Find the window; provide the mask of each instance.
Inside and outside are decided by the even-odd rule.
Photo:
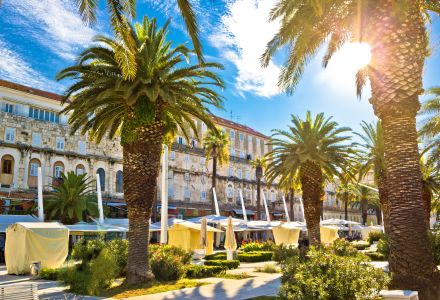
[[[237,174],[238,179],[242,179],[242,170],[240,169],[238,169]]]
[[[206,180],[206,176],[203,174],[201,176],[201,183],[204,184],[205,184]]]
[[[206,191],[202,191],[201,194],[201,200],[203,201],[207,200],[206,199],[207,194]]]
[[[233,198],[233,189],[232,185],[228,185],[227,190],[227,198]]]
[[[4,155],[1,161],[2,163],[2,173],[5,174],[11,174],[13,173],[13,169],[14,161],[13,157],[9,155]]]
[[[116,193],[123,193],[123,172],[120,170],[119,169],[116,173]]]
[[[84,141],[78,141],[78,153],[84,155],[86,154],[86,142]]]
[[[14,105],[9,103],[1,103],[1,107],[0,107],[2,111],[9,113],[14,113]]]
[[[184,140],[183,137],[179,136],[178,139],[178,144],[182,144],[183,145],[184,144]]]
[[[251,180],[251,175],[250,171],[246,171],[246,178],[247,180]]]
[[[206,163],[206,158],[205,157],[201,157],[200,159],[200,163],[201,165],[205,165]]]
[[[5,131],[5,141],[10,142],[15,142],[15,128],[6,128]]]
[[[248,143],[251,144],[252,142],[252,136],[250,135],[248,135]]]
[[[206,132],[207,128],[206,124],[202,122],[202,132]]]
[[[63,163],[58,161],[54,165],[54,172],[53,177],[57,179],[62,177],[61,176],[61,175],[64,171],[64,165]]]
[[[33,107],[30,107],[28,116],[37,120],[45,121],[50,122],[56,123],[60,123],[60,119],[59,114],[53,111],[46,110]]]
[[[85,167],[81,164],[79,164],[76,168],[76,175],[81,175],[85,174]]]
[[[172,170],[169,170],[168,173],[168,179],[172,180],[174,176],[174,174]]]
[[[37,162],[32,162],[31,161],[30,166],[29,176],[36,177],[38,176],[38,167],[40,167],[39,163]]]
[[[189,188],[185,188],[184,193],[184,198],[187,200],[189,200],[191,195],[191,192]]]
[[[190,181],[190,174],[191,173],[187,172],[185,173],[184,174],[184,180],[186,181]]]
[[[234,130],[230,130],[230,138],[231,140],[235,140],[235,131]]]
[[[193,139],[191,141],[191,147],[196,148],[197,146],[197,140]]]
[[[232,167],[229,167],[228,170],[228,177],[232,177],[233,175],[233,171]]]
[[[240,142],[243,142],[244,140],[244,134],[243,133],[239,133],[239,138]]]
[[[174,161],[175,157],[175,151],[170,151],[170,160]]]
[[[65,147],[65,138],[59,137],[57,137],[56,140],[56,149],[59,150],[63,151]]]
[[[101,187],[101,191],[105,191],[105,172],[103,168],[99,168],[97,171],[97,174],[99,174],[100,183]]]
[[[240,158],[245,159],[245,152],[244,151],[240,151]]]
[[[37,147],[41,147],[42,143],[42,138],[41,133],[32,133],[32,146]]]
[[[236,157],[235,156],[235,149],[231,148],[230,149],[230,156]]]
[[[174,196],[174,191],[173,184],[169,184],[168,187],[168,196],[169,198],[173,198]]]
[[[184,154],[184,160],[185,162],[189,162],[190,158],[189,160],[189,154]]]

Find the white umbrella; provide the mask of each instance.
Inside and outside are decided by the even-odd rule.
[[[237,249],[237,245],[233,229],[232,217],[229,217],[226,230],[225,244],[224,245],[226,250],[232,251]]]

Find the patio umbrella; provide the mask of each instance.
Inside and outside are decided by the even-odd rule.
[[[224,245],[226,250],[230,250],[231,251],[236,250],[237,246],[237,245],[233,229],[233,224],[232,219],[233,218],[229,217],[227,224],[226,232],[225,243]]]
[[[206,218],[202,218],[201,221],[200,238],[200,240],[201,248],[204,249],[207,247],[207,222]]]

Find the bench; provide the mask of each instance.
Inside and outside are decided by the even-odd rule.
[[[38,300],[37,288],[37,284],[23,284],[19,283],[21,284],[10,284],[0,285],[0,300]]]
[[[417,291],[403,290],[384,290],[380,292],[380,296],[382,296],[384,300],[405,300],[403,299],[410,300],[418,300],[418,293]]]

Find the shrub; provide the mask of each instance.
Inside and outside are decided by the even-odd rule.
[[[271,263],[267,263],[263,265],[263,266],[255,268],[256,273],[257,272],[270,273],[279,273],[280,271],[280,270],[275,264]]]
[[[183,275],[185,270],[183,260],[179,255],[170,255],[169,249],[165,249],[165,246],[161,247],[152,253],[150,259],[151,270],[155,276],[158,281],[172,281],[180,279]]]
[[[366,252],[365,255],[366,255],[373,261],[387,261],[387,257],[385,257],[382,253],[376,252]]]
[[[190,265],[185,268],[185,276],[188,278],[202,278],[213,277],[225,271],[227,269],[221,266],[209,265],[202,266],[200,265]]]
[[[377,252],[378,252],[384,256],[385,260],[388,259],[389,255],[390,252],[389,247],[388,237],[385,235],[383,235],[381,239],[378,241],[377,248]]]
[[[205,265],[208,266],[218,266],[223,267],[227,269],[235,269],[239,267],[240,261],[238,260],[207,260],[209,261],[205,261]]]
[[[368,264],[368,260],[365,256],[361,254],[346,256],[341,256],[336,254],[330,249],[322,249],[316,250],[312,247],[307,254],[308,258],[303,260],[298,257],[290,259],[289,263],[281,267],[283,271],[282,284],[280,291],[280,297],[283,299],[290,299],[297,300],[302,299],[331,300],[360,299],[365,300],[378,298],[380,290],[385,289],[390,279],[381,269],[377,269]]]
[[[440,231],[436,230],[438,231],[432,232],[430,233],[430,237],[432,248],[434,259],[434,261],[436,265],[440,265]]]
[[[238,256],[238,260],[241,262],[260,262],[269,261],[272,259],[273,253],[274,252],[268,251],[261,251],[257,252],[253,252],[239,253]]]
[[[269,242],[252,242],[243,244],[240,248],[241,251],[246,252],[265,251],[273,251],[275,246],[276,245],[272,242],[268,241]]]
[[[192,253],[189,252],[179,247],[168,245],[150,245],[149,251],[150,259],[155,253],[160,252],[166,255],[175,257],[179,259],[183,264],[189,264],[191,261],[192,257]]]
[[[206,255],[204,259],[207,260],[226,260],[226,253],[222,252],[217,253],[208,255]]]
[[[384,235],[384,233],[380,232],[370,232],[368,236],[368,242],[370,245],[374,243],[372,242],[378,242]]]
[[[122,276],[126,274],[126,269],[128,257],[128,242],[129,241],[125,240],[116,239],[111,241],[106,244],[105,249],[107,249],[115,260],[117,264],[118,268],[118,276]]]
[[[327,248],[329,252],[339,256],[354,256],[358,255],[358,252],[356,248],[354,248],[352,244],[344,239],[337,239]]]
[[[370,246],[370,243],[369,243],[365,241],[354,241],[356,242],[352,242],[352,245],[355,249],[360,250],[364,250]]]
[[[82,261],[83,266],[88,263],[93,259],[97,257],[101,251],[106,245],[106,243],[102,236],[97,239],[91,240],[80,239],[75,245],[72,251],[72,257],[73,259]]]
[[[280,245],[275,247],[275,250],[273,254],[272,260],[276,261],[277,263],[282,264],[286,263],[291,257],[297,257],[299,254],[299,250],[297,247],[291,246]]]
[[[108,248],[104,248],[101,252],[98,257],[90,262],[90,273],[91,277],[89,281],[87,286],[88,294],[93,295],[99,295],[100,291],[107,288],[112,284],[113,280],[117,278],[120,273],[120,269],[118,265],[117,258],[113,252]]]
[[[48,280],[52,280],[56,281],[58,277],[58,270],[56,269],[42,268],[44,269],[41,269],[39,276],[42,279]]]

